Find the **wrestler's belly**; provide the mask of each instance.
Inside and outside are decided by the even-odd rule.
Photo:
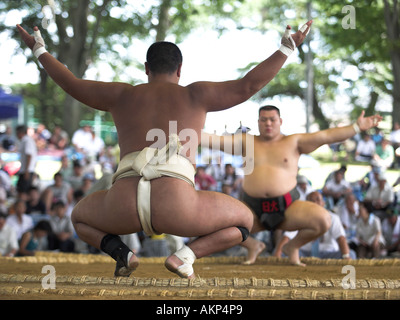
[[[292,190],[296,185],[296,178],[297,172],[292,172],[286,168],[266,167],[258,167],[253,170],[252,174],[245,176],[243,186],[243,190],[250,196],[260,198],[266,198],[280,196]]]

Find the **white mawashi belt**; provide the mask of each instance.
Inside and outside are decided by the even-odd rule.
[[[166,146],[161,149],[147,147],[141,151],[131,153],[125,156],[121,161],[116,172],[113,177],[113,183],[117,180],[122,178],[136,176],[141,176],[138,186],[137,195],[137,207],[139,216],[144,232],[149,235],[157,234],[152,227],[151,220],[151,210],[150,206],[151,202],[151,180],[165,176],[178,178],[187,182],[194,187],[194,181],[195,169],[188,159],[178,154],[182,146],[177,135],[171,135],[169,142]]]

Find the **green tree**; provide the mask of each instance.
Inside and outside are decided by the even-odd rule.
[[[126,0],[58,0],[54,17],[55,21],[55,27],[50,25],[42,34],[48,46],[48,51],[52,53],[78,77],[83,77],[89,66],[105,57],[117,74],[127,65],[133,63],[120,56],[119,51],[120,45],[127,49],[132,43],[132,39],[146,39],[151,38],[156,41],[163,40],[168,36],[173,35],[178,43],[195,28],[209,26],[223,31],[225,25],[219,21],[235,18],[243,1],[223,0],[182,1],[174,0],[134,1]],[[54,98],[54,94],[63,94],[49,85],[48,76],[37,61],[30,57],[29,61],[37,64],[40,74],[40,83],[36,101],[41,101],[40,108],[44,123],[49,126],[55,114],[54,108],[59,107],[63,109],[63,125],[70,134],[76,130],[82,117],[82,110],[89,112],[88,108],[84,109],[78,102],[65,94],[62,105],[55,107],[54,102],[61,100]],[[17,10],[23,14],[23,26],[30,31],[36,25],[41,26],[45,17],[42,12],[48,1],[0,1],[0,9],[6,12]],[[7,26],[2,23],[5,19],[7,14],[2,14],[0,18],[0,32],[7,29],[14,38],[19,39],[14,26]]]

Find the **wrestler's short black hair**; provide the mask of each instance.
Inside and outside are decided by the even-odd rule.
[[[149,69],[152,73],[159,74],[163,74],[167,73],[170,74],[177,70],[179,66],[183,60],[182,54],[178,46],[173,43],[165,41],[160,41],[155,43],[150,46],[147,52],[147,62]]]
[[[280,117],[280,112],[279,108],[275,107],[277,106],[269,105],[265,105],[267,106],[263,106],[259,108],[259,116],[262,110],[263,111],[270,111],[274,110],[277,111],[277,112]]]

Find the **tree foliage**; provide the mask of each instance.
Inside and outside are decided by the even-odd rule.
[[[166,0],[139,1],[129,0],[56,0],[55,22],[46,29],[42,30],[42,34],[46,42],[48,51],[64,64],[78,77],[83,77],[89,66],[102,59],[106,59],[117,74],[132,62],[126,57],[121,57],[120,50],[131,46],[133,39],[151,39],[155,41],[163,40],[172,35],[175,41],[179,43],[193,30],[200,27],[212,27],[224,31],[224,25],[219,21],[234,18],[242,4],[243,0],[212,0],[190,1]],[[51,112],[55,107],[62,109],[64,114],[63,119],[64,127],[71,133],[77,129],[80,119],[93,118],[90,108],[83,108],[77,101],[53,88],[40,64],[30,56],[29,61],[37,64],[40,74],[40,82],[36,92],[31,91],[31,102],[41,101],[39,105],[36,104],[37,114],[41,116],[41,121],[50,127],[54,124],[54,117],[57,113]],[[31,31],[34,25],[41,26],[44,18],[42,10],[48,3],[44,0],[38,1],[28,0],[0,2],[0,9],[7,13],[17,9],[23,16],[22,26]],[[7,14],[0,15],[0,32],[7,30],[11,36],[19,40],[19,36],[13,26],[4,25]],[[64,95],[63,104],[54,106],[60,99],[54,99],[53,94]],[[87,115],[82,116],[82,109]],[[19,51],[27,49],[23,47]]]

